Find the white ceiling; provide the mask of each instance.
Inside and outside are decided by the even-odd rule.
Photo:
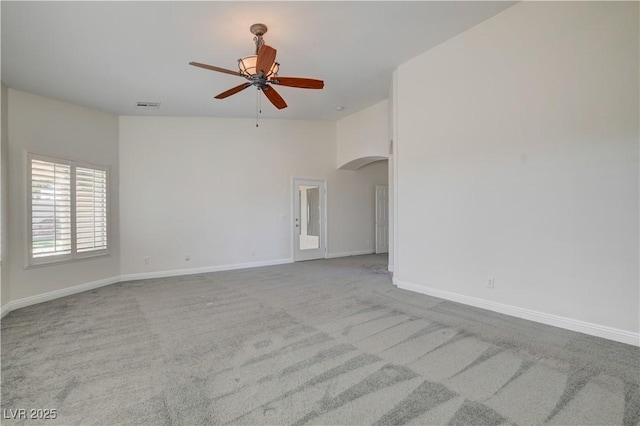
[[[326,88],[321,91],[282,87],[277,89],[290,106],[279,112],[263,98],[263,117],[335,120],[387,98],[392,70],[406,61],[511,6],[512,2],[473,1],[467,2],[186,2],[2,2],[1,23],[2,48],[1,77],[7,86],[122,115],[147,115],[253,117],[256,112],[256,91],[251,88],[224,100],[215,100],[213,96],[245,81],[238,77],[189,66],[187,62],[196,61],[236,70],[238,57],[253,54],[254,46],[249,26],[260,21],[270,27],[264,41],[278,50],[279,75],[324,79]],[[162,102],[160,110],[140,110],[135,107],[137,101]],[[416,84],[420,84],[420,75],[416,75]]]

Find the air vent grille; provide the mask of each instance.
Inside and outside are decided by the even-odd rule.
[[[137,102],[136,104],[136,108],[141,109],[159,109],[161,104],[159,103],[161,102]]]

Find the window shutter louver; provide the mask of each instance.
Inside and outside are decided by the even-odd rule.
[[[80,167],[76,167],[76,236],[77,252],[83,252],[106,249],[107,245],[107,180],[106,171]]]
[[[43,161],[33,160],[31,164],[31,219],[32,253],[34,258],[56,255],[68,255],[72,252],[71,223],[71,165]]]
[[[108,169],[99,166],[79,165],[72,161],[55,159],[32,154],[28,155],[29,180],[29,242],[30,246],[29,263],[34,265],[99,255],[108,253]]]

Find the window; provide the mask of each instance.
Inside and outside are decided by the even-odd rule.
[[[108,171],[106,167],[82,164],[73,161],[28,154],[28,190],[29,264],[34,265],[107,254],[108,250]]]

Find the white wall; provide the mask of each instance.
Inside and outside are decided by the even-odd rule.
[[[337,141],[337,166],[342,169],[349,170],[355,170],[371,162],[388,158],[389,146],[389,102],[385,100],[380,102],[337,121],[336,125]]]
[[[638,2],[522,2],[397,68],[398,148],[396,152],[398,186],[396,276],[397,283],[421,291],[464,296],[471,301],[485,300],[500,306],[541,313],[589,323],[590,329],[637,336],[639,329],[639,271],[638,62],[639,49]],[[489,276],[495,277],[495,290],[485,287]]]
[[[118,120],[115,116],[9,88],[8,95],[9,149],[9,221],[10,293],[12,302],[29,297],[118,276],[119,272],[118,173]],[[60,264],[25,268],[26,260],[26,152],[65,158],[109,166],[111,171],[111,255]]]
[[[388,167],[388,215],[389,221],[388,234],[388,270],[393,272],[395,263],[395,237],[397,225],[395,218],[396,210],[395,206],[396,202],[396,186],[395,167],[396,159],[394,154],[397,137],[397,117],[396,100],[397,92],[396,88],[397,70],[394,70],[392,76],[389,88],[388,129],[388,137],[390,142],[389,146]]]
[[[1,234],[0,245],[1,256],[0,267],[0,309],[10,302],[9,260],[8,239],[8,200],[9,196],[8,192],[9,188],[8,175],[8,89],[4,84],[0,84],[1,88],[0,108],[1,124],[0,155],[0,182],[1,186],[0,191],[0,230]]]
[[[175,117],[120,117],[121,238],[121,267],[123,275],[267,262],[288,261],[292,259],[291,182],[292,176],[327,179],[328,194],[328,254],[374,252],[374,186],[387,184],[387,168],[384,162],[373,164],[355,172],[336,169],[336,128],[333,122],[278,120],[262,120],[258,129],[252,119],[193,118]],[[149,257],[149,264],[144,264],[144,257]],[[187,254],[192,258],[185,262]]]

